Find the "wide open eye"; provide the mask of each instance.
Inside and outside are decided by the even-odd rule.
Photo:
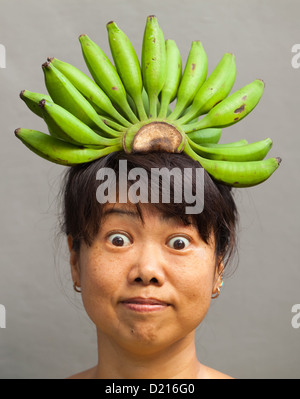
[[[120,233],[113,233],[108,236],[108,240],[109,240],[111,244],[117,247],[122,247],[131,245],[131,242],[127,235]]]
[[[181,250],[185,249],[189,246],[190,242],[190,241],[187,237],[181,236],[177,236],[172,238],[168,241],[168,246],[169,246],[173,249],[177,250]]]

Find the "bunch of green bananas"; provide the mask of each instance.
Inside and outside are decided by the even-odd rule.
[[[139,152],[159,151],[174,152],[184,152],[199,163],[215,179],[225,184],[236,187],[247,187],[259,184],[269,178],[282,162],[280,158],[264,159],[273,144],[270,138],[250,144],[245,140],[227,144],[218,144],[222,129],[240,121],[254,109],[263,94],[264,84],[262,80],[256,80],[230,95],[236,76],[235,56],[227,52],[208,78],[207,56],[201,42],[193,41],[184,70],[179,50],[174,40],[166,40],[155,16],[148,16],[143,39],[141,65],[130,40],[114,21],[107,24],[108,36],[114,65],[96,43],[85,34],[79,37],[84,58],[93,80],[74,66],[54,58],[49,59],[42,66],[49,95],[34,93],[27,90],[22,91],[20,95],[29,108],[46,122],[50,135],[35,130],[17,129],[14,133],[24,144],[41,157],[56,163],[69,166],[93,161],[114,151]],[[176,98],[176,104],[173,110],[169,106]]]

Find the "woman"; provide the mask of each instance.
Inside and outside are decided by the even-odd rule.
[[[204,209],[200,214],[187,215],[185,202],[157,203],[112,203],[100,204],[96,197],[98,187],[97,172],[102,168],[111,168],[118,174],[118,160],[127,160],[128,172],[135,167],[144,168],[150,177],[151,169],[167,167],[170,171],[175,167],[182,171],[186,168],[202,168],[199,164],[184,154],[153,153],[128,155],[123,152],[115,152],[106,157],[94,162],[73,167],[68,170],[62,190],[63,200],[63,211],[62,228],[67,237],[70,253],[71,271],[75,290],[81,293],[84,306],[88,315],[96,327],[98,340],[98,364],[91,369],[75,375],[71,379],[138,378],[183,378],[204,379],[229,377],[200,363],[196,357],[195,330],[203,320],[209,308],[212,297],[218,296],[223,282],[223,272],[235,250],[235,229],[237,221],[237,212],[230,188],[215,181],[205,172],[204,197]],[[171,179],[170,193],[173,199],[176,187]],[[196,180],[193,176],[192,186],[195,193]],[[132,182],[127,180],[129,189]]]
[[[84,34],[79,38],[86,63],[95,82],[71,65],[51,57],[42,67],[49,96],[22,90],[21,97],[33,112],[45,119],[50,135],[27,129],[16,129],[15,134],[31,151],[52,162],[69,166],[62,192],[64,202],[62,228],[68,240],[72,276],[75,290],[81,294],[86,311],[96,327],[98,339],[98,364],[94,368],[74,376],[80,378],[226,378],[223,374],[202,365],[196,358],[195,331],[207,313],[211,300],[219,295],[225,268],[235,251],[235,232],[237,221],[237,212],[230,187],[250,187],[266,181],[279,166],[281,158],[264,159],[272,146],[271,138],[248,144],[245,140],[227,144],[218,144],[222,128],[230,126],[245,118],[257,105],[264,91],[264,81],[257,79],[229,96],[236,77],[235,55],[226,53],[207,80],[207,57],[200,41],[193,41],[183,74],[180,54],[175,42],[165,39],[154,15],[147,18],[143,40],[141,64],[127,36],[111,21],[107,25],[110,46],[115,67],[99,47]],[[152,171],[164,168],[173,172],[174,177],[169,186],[170,201],[165,201],[165,181],[152,186]],[[138,189],[134,194],[135,184],[121,172],[120,184],[115,183],[121,159],[131,174],[136,167],[143,171]],[[98,188],[104,169],[110,171],[105,190]],[[199,212],[187,212],[194,197]],[[160,200],[152,200],[152,193],[160,188]],[[184,173],[188,170],[204,172],[204,184],[199,174]],[[176,98],[176,106],[172,112],[169,106]]]

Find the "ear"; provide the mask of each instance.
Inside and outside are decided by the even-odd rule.
[[[70,255],[70,262],[72,278],[73,282],[80,286],[80,276],[79,257],[79,253],[73,249],[73,239],[71,235],[70,236],[69,234],[67,239]]]
[[[220,287],[222,283],[223,279],[224,267],[224,265],[223,261],[218,261],[216,268],[215,274],[214,285],[214,291],[216,291],[218,287]]]

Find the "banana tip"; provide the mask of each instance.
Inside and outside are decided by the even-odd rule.
[[[281,157],[277,157],[275,158],[278,164],[279,167],[280,163],[281,165],[282,159]]]
[[[47,100],[43,99],[39,102],[39,107],[44,108],[46,103],[46,101]]]
[[[49,68],[50,66],[50,62],[48,61],[42,64],[42,66],[43,70],[45,68]]]
[[[22,128],[17,128],[19,129],[15,129],[14,133],[17,138],[19,134],[19,133],[21,129]]]
[[[48,57],[47,60],[50,64],[54,59],[54,57]]]
[[[19,95],[22,100],[24,96],[26,90],[22,90]]]

